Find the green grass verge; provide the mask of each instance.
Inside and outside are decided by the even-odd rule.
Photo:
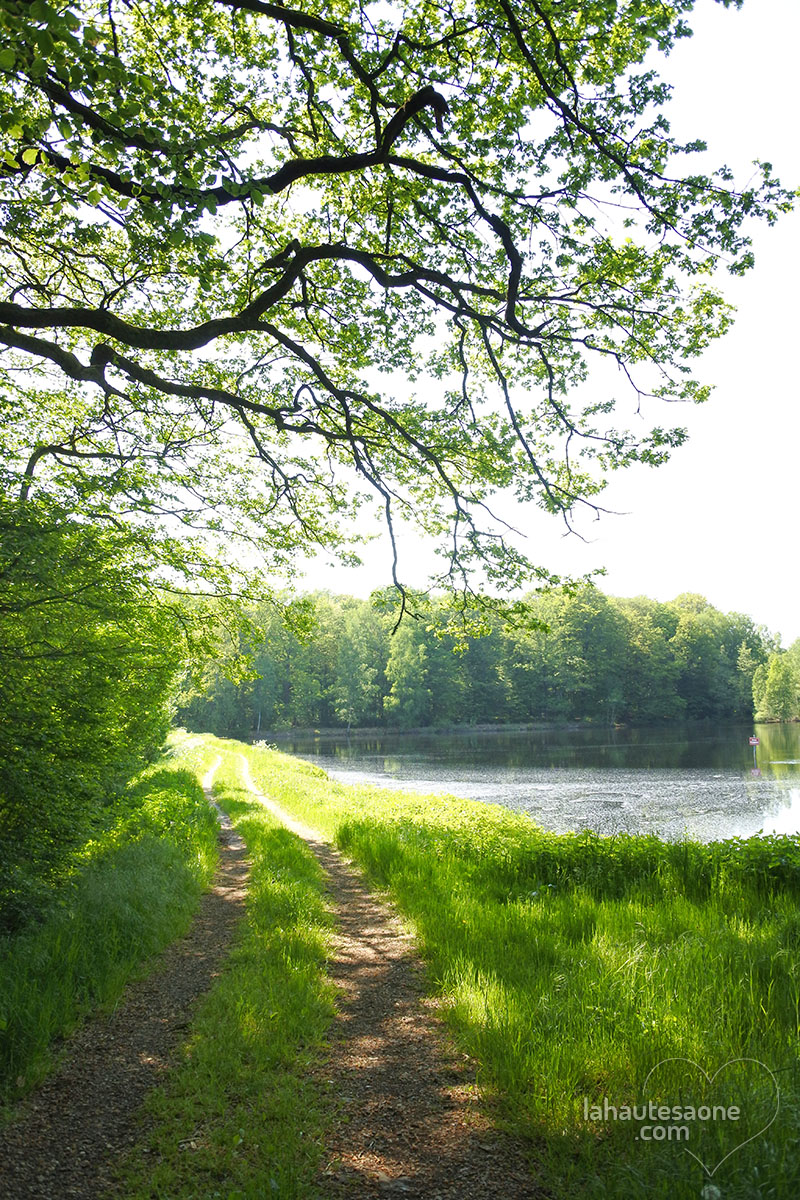
[[[30,1089],[53,1063],[50,1049],[54,1039],[68,1034],[92,1009],[112,1004],[144,961],[185,931],[217,861],[216,822],[205,801],[196,774],[211,751],[198,740],[192,738],[183,753],[177,745],[168,761],[142,772],[109,815],[109,827],[76,853],[54,892],[42,922],[0,941],[0,1101],[11,1102]]]
[[[502,808],[446,797],[423,797],[338,784],[319,769],[273,751],[244,747],[257,785],[288,811],[326,833],[362,866],[373,883],[388,890],[415,929],[457,1036],[480,1064],[482,1085],[500,1098],[508,1125],[533,1142],[553,1196],[696,1198],[706,1185],[705,1196],[794,1198],[800,1191],[800,1072],[797,1065],[800,1024],[800,851],[797,838],[752,839],[711,845],[662,843],[654,837],[552,835]],[[648,1101],[683,1108],[681,1120],[612,1119]],[[720,1108],[740,1108],[739,1117],[721,1116]],[[683,1118],[690,1107],[697,1110],[687,1126]],[[706,1104],[715,1120],[700,1117]]]
[[[225,969],[199,1009],[180,1060],[164,1086],[149,1096],[147,1133],[124,1165],[119,1183],[126,1200],[182,1200],[221,1197],[225,1200],[261,1200],[273,1196],[286,1200],[317,1196],[313,1181],[319,1166],[322,1134],[331,1117],[332,1104],[320,1070],[327,1052],[326,1036],[334,1013],[333,993],[324,971],[331,918],[325,896],[322,872],[305,843],[282,827],[240,785],[237,757],[224,750],[229,744],[208,738],[205,744],[223,752],[214,783],[215,796],[245,840],[251,865],[246,918]]]

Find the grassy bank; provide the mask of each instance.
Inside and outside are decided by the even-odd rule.
[[[210,878],[216,862],[216,823],[206,804],[196,775],[210,752],[198,739],[191,739],[183,751],[141,774],[109,815],[107,827],[75,854],[53,891],[41,920],[15,936],[0,939],[0,1100],[9,1101],[30,1089],[48,1068],[52,1042],[72,1030],[90,1010],[115,1002],[126,982],[144,961],[185,931],[201,893]]]
[[[326,1035],[334,1012],[332,992],[323,972],[331,919],[324,896],[322,872],[304,843],[277,823],[239,784],[238,757],[225,749],[229,744],[207,740],[223,757],[214,779],[215,798],[230,816],[245,841],[251,866],[246,918],[224,972],[201,1005],[182,1051],[182,1060],[163,1087],[149,1097],[149,1131],[144,1142],[128,1157],[120,1181],[125,1200],[149,1200],[157,1196],[175,1200],[219,1196],[229,1200],[260,1200],[273,1195],[288,1200],[317,1196],[313,1180],[319,1165],[321,1140],[333,1108],[319,1070],[325,1058]]]
[[[213,859],[214,832],[196,780],[220,754],[214,790],[246,841],[252,866],[246,918],[224,971],[198,1010],[177,1066],[149,1101],[149,1131],[124,1168],[121,1185],[125,1197],[312,1197],[326,1129],[335,1118],[335,1100],[324,1087],[326,1040],[334,1007],[324,968],[330,920],[320,871],[310,851],[240,788],[237,753],[245,752],[258,787],[292,813],[323,831],[361,864],[373,884],[390,892],[417,934],[456,1037],[479,1064],[481,1086],[497,1098],[506,1124],[532,1143],[551,1197],[793,1198],[800,1184],[798,1033],[800,1029],[800,855],[796,839],[771,838],[711,845],[663,843],[654,838],[547,835],[526,819],[495,806],[338,784],[319,769],[276,752],[205,738],[182,738],[178,756],[140,779],[125,821],[85,851],[51,920],[3,948],[0,1000],[6,1079],[30,1081],[43,1067],[48,1039],[75,1023],[85,1009],[114,997],[138,961],[185,923]],[[648,1103],[670,1109],[667,1116],[641,1116]],[[671,1137],[685,1127],[689,1140]]]
[[[711,1176],[724,1197],[794,1197],[800,1184],[798,1035],[800,991],[800,853],[796,839],[770,838],[705,845],[661,843],[657,838],[546,834],[523,817],[492,806],[442,797],[428,798],[338,784],[313,767],[270,750],[245,748],[257,785],[289,811],[322,830],[361,864],[374,884],[389,890],[416,930],[456,1035],[480,1064],[482,1085],[499,1097],[509,1126],[534,1142],[553,1196],[697,1197]],[[680,1119],[625,1119],[625,1105],[681,1106]]]

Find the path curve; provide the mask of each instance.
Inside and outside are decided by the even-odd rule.
[[[452,1047],[427,990],[425,970],[410,936],[395,913],[367,889],[359,873],[315,830],[297,821],[254,785],[245,755],[240,755],[245,786],[283,824],[306,841],[325,870],[338,924],[328,972],[340,992],[340,1014],[335,1027],[333,1052],[323,1075],[340,1102],[341,1118],[326,1142],[327,1162],[319,1182],[325,1200],[398,1195],[429,1200],[530,1200],[542,1197],[521,1144],[493,1129],[474,1085],[475,1065]]]

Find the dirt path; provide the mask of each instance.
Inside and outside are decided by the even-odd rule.
[[[544,1195],[535,1186],[521,1146],[492,1129],[474,1088],[474,1066],[450,1047],[432,1001],[425,994],[424,969],[413,948],[413,940],[390,909],[367,890],[357,872],[316,831],[296,821],[255,787],[245,757],[241,756],[244,783],[269,810],[309,844],[326,871],[338,919],[338,931],[329,970],[342,995],[334,1049],[326,1075],[341,1102],[342,1118],[328,1142],[328,1163],[319,1184],[325,1198],[399,1195],[437,1200],[523,1200]]]
[[[184,1039],[195,1002],[211,987],[229,951],[236,924],[243,914],[248,869],[243,842],[221,813],[220,862],[211,888],[201,899],[200,908],[187,935],[169,946],[161,955],[156,969],[144,980],[131,983],[114,1013],[89,1020],[68,1042],[68,1056],[56,1074],[47,1079],[23,1107],[20,1118],[0,1132],[0,1195],[6,1200],[93,1200],[109,1188],[114,1161],[136,1140],[135,1114],[146,1093],[163,1081],[172,1053]],[[213,767],[203,784],[210,802]]]
[[[315,831],[294,820],[255,788],[243,757],[243,779],[257,799],[312,848],[326,872],[339,926],[329,970],[342,994],[330,1063],[320,1071],[341,1103],[340,1119],[327,1145],[327,1163],[317,1182],[324,1200],[398,1195],[436,1200],[518,1200],[540,1197],[520,1146],[492,1129],[474,1087],[474,1066],[450,1046],[425,987],[424,970],[399,919],[367,890],[357,872]],[[96,1200],[110,1188],[115,1161],[137,1138],[136,1112],[147,1091],[164,1081],[172,1053],[182,1041],[196,1000],[211,987],[229,950],[236,925],[243,913],[248,869],[242,842],[211,796],[212,769],[203,781],[207,797],[221,815],[220,868],[188,935],[163,952],[158,968],[145,980],[131,984],[113,1015],[92,1019],[68,1042],[68,1058],[26,1104],[18,1120],[0,1132],[0,1195],[6,1200]]]

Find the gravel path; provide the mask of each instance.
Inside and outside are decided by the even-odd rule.
[[[325,1074],[341,1104],[341,1120],[327,1141],[328,1162],[320,1181],[322,1195],[326,1198],[400,1196],[442,1200],[525,1200],[545,1195],[535,1185],[522,1146],[492,1128],[474,1086],[475,1066],[452,1048],[426,990],[424,968],[415,951],[413,940],[391,909],[369,892],[358,873],[316,831],[296,821],[256,788],[243,755],[242,768],[245,784],[262,804],[308,843],[326,871],[339,926],[328,971],[342,994],[331,1062]]]
[[[323,1200],[402,1196],[439,1200],[541,1200],[522,1146],[493,1129],[474,1086],[475,1065],[451,1046],[426,990],[424,969],[397,915],[369,892],[355,869],[314,830],[297,822],[256,789],[243,756],[243,779],[256,798],[310,846],[325,870],[338,924],[329,971],[342,996],[330,1059],[319,1075],[331,1083],[340,1104],[340,1119],[326,1146],[326,1164],[317,1181]],[[236,924],[243,914],[248,872],[244,844],[221,813],[220,866],[188,935],[168,948],[148,979],[131,984],[113,1015],[92,1019],[70,1040],[64,1064],[26,1103],[16,1121],[0,1133],[0,1196],[5,1200],[99,1200],[111,1186],[114,1163],[136,1141],[136,1113],[146,1093],[164,1080],[174,1050],[184,1038],[196,1000],[213,984],[229,951]],[[210,803],[213,767],[203,782]]]
[[[67,1042],[67,1056],[56,1074],[48,1078],[23,1106],[19,1118],[0,1132],[0,1196],[5,1200],[95,1200],[109,1188],[113,1166],[120,1153],[129,1148],[137,1136],[136,1113],[146,1093],[161,1082],[169,1068],[171,1054],[184,1039],[196,1000],[210,988],[228,954],[237,922],[243,914],[248,870],[243,842],[222,813],[220,836],[220,862],[210,890],[204,896],[188,934],[160,954],[157,967],[146,979],[130,983],[112,1014],[91,1019]],[[211,798],[212,769],[204,781],[206,796]]]

